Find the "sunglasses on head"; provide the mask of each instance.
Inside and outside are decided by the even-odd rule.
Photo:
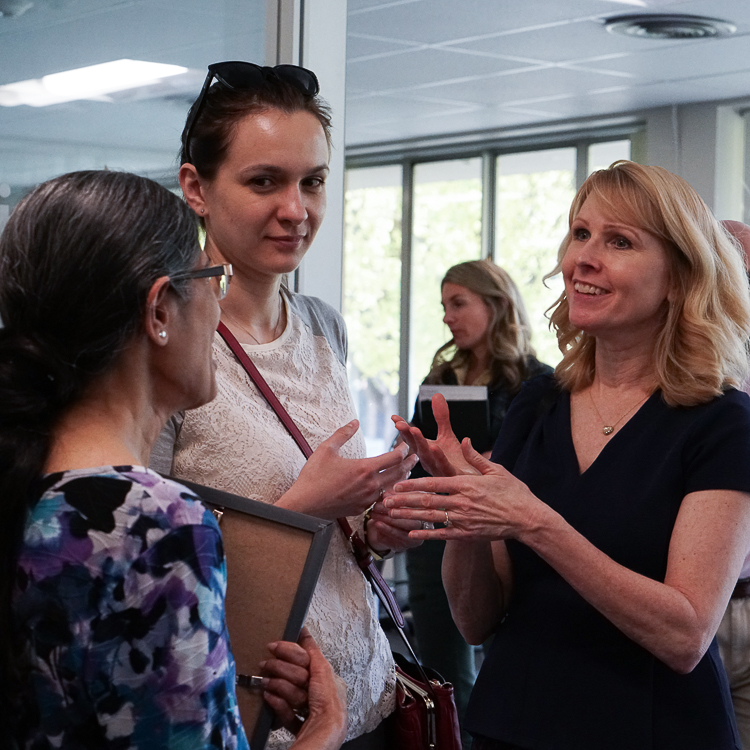
[[[190,110],[182,136],[183,155],[188,163],[192,161],[189,148],[192,131],[204,104],[207,93],[214,79],[228,88],[238,90],[248,90],[259,89],[269,82],[279,80],[292,85],[305,96],[314,97],[319,93],[319,82],[314,73],[306,68],[289,64],[283,64],[272,67],[241,61],[226,61],[209,65],[207,75],[200,93]]]

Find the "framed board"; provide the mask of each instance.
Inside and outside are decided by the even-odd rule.
[[[490,425],[488,391],[486,386],[438,385],[420,385],[418,400],[418,407],[422,423],[421,429],[426,438],[435,439],[437,435],[437,425],[432,410],[431,398],[436,393],[441,393],[448,403],[451,426],[458,440],[469,437],[474,448],[480,452],[493,447],[489,437]]]
[[[184,480],[170,477],[193,491],[214,513],[219,521],[227,563],[226,619],[238,675],[260,675],[259,662],[270,656],[266,644],[278,640],[296,641],[307,614],[308,607],[324,560],[334,525],[330,522]],[[246,681],[238,676],[237,697],[242,722],[253,750],[263,750],[271,727],[274,714],[264,701],[260,690],[241,684]]]

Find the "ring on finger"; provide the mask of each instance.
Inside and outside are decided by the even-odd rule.
[[[426,521],[422,521],[421,524],[421,529],[424,530],[430,530],[434,529],[434,525],[432,522]]]
[[[451,527],[452,525],[451,521],[449,517],[447,509],[443,509],[443,510],[445,514],[445,526],[447,527]]]

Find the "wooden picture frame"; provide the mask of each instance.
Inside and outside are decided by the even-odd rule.
[[[181,479],[174,480],[193,491],[217,517],[222,534],[227,564],[226,619],[238,675],[260,675],[259,662],[271,656],[265,645],[276,640],[296,641],[306,616],[333,530],[332,522],[288,510]],[[263,699],[261,689],[242,685],[241,677],[236,689],[240,714],[251,748],[261,750],[265,745],[273,722],[273,713]]]

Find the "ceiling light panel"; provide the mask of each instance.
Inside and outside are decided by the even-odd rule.
[[[156,84],[167,78],[186,73],[188,69],[180,66],[125,59],[110,62],[47,75],[39,79],[31,79],[0,86],[0,106],[10,107],[24,105],[35,107],[42,107],[70,101],[89,99],[105,99],[109,94]]]

